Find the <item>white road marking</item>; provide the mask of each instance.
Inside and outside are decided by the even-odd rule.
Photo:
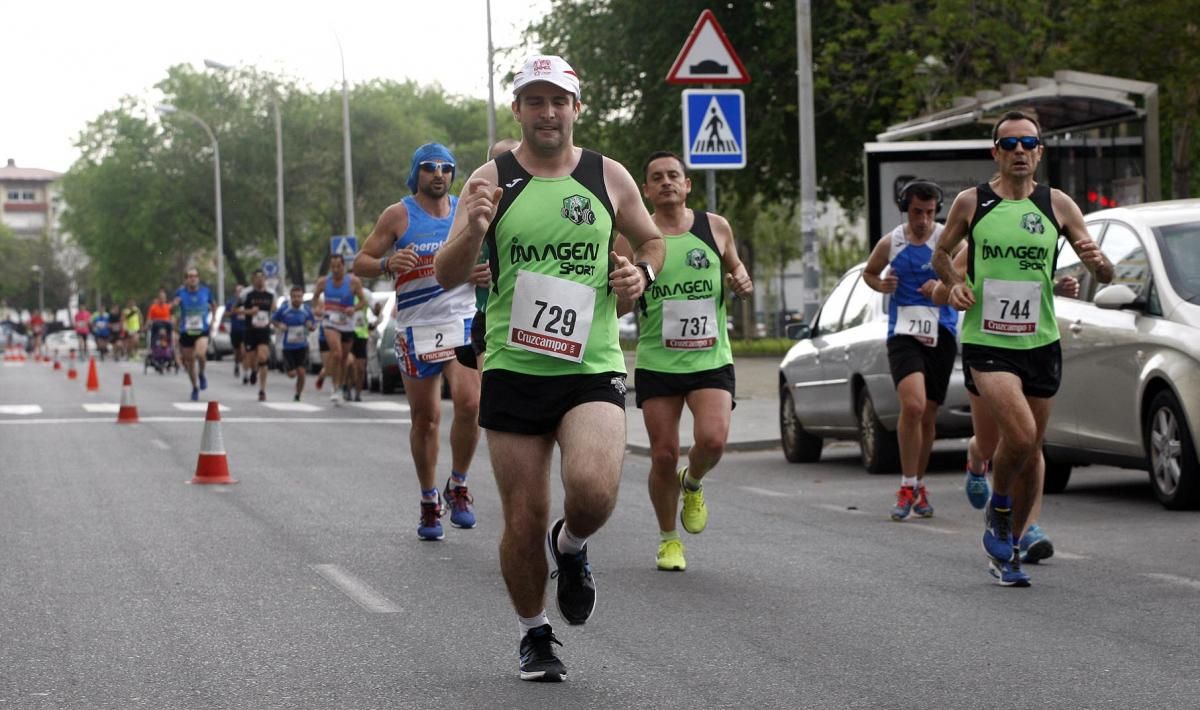
[[[932,525],[917,520],[915,521],[908,521],[913,523],[904,527],[940,534],[947,534],[952,535],[957,533],[957,531]]]
[[[264,406],[270,409],[281,411],[304,412],[313,412],[322,411],[321,407],[308,403],[291,401],[293,402],[263,402]]]
[[[1087,560],[1091,557],[1085,555],[1055,550],[1054,557],[1069,560]]]
[[[175,402],[172,406],[182,411],[205,412],[207,411],[208,403],[206,402]],[[221,412],[229,411],[229,408],[224,405],[218,405]]]
[[[371,411],[384,411],[405,412],[409,411],[409,405],[397,402],[383,401],[378,402],[358,402],[346,403],[350,406]]]
[[[351,425],[374,424],[411,424],[410,418],[356,418],[352,417],[340,418],[268,417],[222,417],[221,422],[227,423],[270,424],[275,423],[298,424],[347,424]],[[81,418],[0,419],[0,425],[13,424],[44,424],[57,425],[87,423],[113,424],[113,420],[97,417]],[[138,418],[141,423],[196,423],[201,420],[194,417],[145,416]]]
[[[402,610],[383,595],[377,592],[364,582],[334,565],[327,564],[309,565],[316,572],[366,610],[373,613],[398,613]]]
[[[739,486],[740,489],[755,494],[770,497],[790,497],[794,494],[780,492],[761,488],[746,486]]]
[[[1190,588],[1196,590],[1200,590],[1200,581],[1192,578],[1171,574],[1163,573],[1143,573],[1142,576]]]
[[[0,414],[19,415],[23,416],[42,413],[43,409],[38,405],[33,404],[29,405],[0,405]]]
[[[81,405],[84,410],[90,413],[97,414],[114,414],[119,413],[120,405],[113,403],[85,403]]]
[[[3,367],[21,367],[25,366],[25,362],[15,362],[7,361],[3,363]]]
[[[170,446],[164,441],[155,437],[154,439],[151,439],[151,443],[155,446],[163,450],[170,450]]]

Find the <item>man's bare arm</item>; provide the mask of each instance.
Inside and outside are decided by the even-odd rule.
[[[1052,206],[1057,220],[1061,226],[1065,237],[1084,265],[1101,283],[1110,284],[1114,275],[1113,265],[1102,252],[1087,230],[1081,210],[1072,199],[1060,190],[1054,189],[1052,193]]]
[[[891,274],[885,279],[880,276],[883,270],[887,267],[890,250],[891,236],[885,234],[876,244],[869,257],[863,271],[863,281],[872,289],[882,293],[892,293],[896,290],[898,282],[895,276]]]
[[[398,235],[404,234],[408,227],[407,207],[401,201],[388,207],[382,212],[373,229],[353,263],[351,271],[355,276],[366,278],[374,278],[383,274],[385,265],[389,273],[396,273],[400,265],[396,253],[388,254],[394,245]]]
[[[628,240],[634,251],[633,261],[617,254],[614,267],[610,274],[610,284],[620,297],[637,299],[646,285],[643,273],[634,263],[646,261],[656,273],[661,270],[665,255],[665,245],[660,231],[654,223],[642,200],[641,194],[634,180],[622,165],[608,158],[604,158],[604,179],[614,210],[614,227]]]
[[[498,172],[494,161],[489,161],[474,172],[464,185],[446,243],[439,250],[434,259],[435,277],[442,288],[449,289],[467,282],[471,277],[478,258],[481,246],[494,217],[503,192],[498,185]]]

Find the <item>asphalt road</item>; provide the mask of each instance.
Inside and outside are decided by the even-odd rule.
[[[185,376],[134,375],[141,425],[118,426],[113,412],[86,412],[119,402],[122,365],[102,364],[99,394],[48,366],[30,363],[0,367],[0,708],[687,708],[1193,708],[1200,693],[1200,530],[1195,513],[1166,512],[1150,496],[1144,474],[1101,468],[1076,477],[1066,494],[1047,498],[1042,521],[1059,554],[1032,570],[1032,589],[1004,589],[993,584],[980,550],[981,514],[969,508],[961,492],[960,456],[939,455],[929,479],[935,518],[894,524],[887,517],[896,480],[863,474],[853,448],[833,448],[819,465],[789,466],[777,451],[732,453],[707,481],[710,528],[686,540],[688,572],[662,573],[653,568],[657,535],[645,489],[646,458],[627,455],[618,512],[589,545],[600,597],[596,614],[586,627],[568,627],[550,610],[570,676],[564,685],[524,683],[516,675],[517,628],[497,569],[498,501],[483,449],[470,478],[481,523],[474,531],[448,528],[445,542],[417,541],[417,489],[407,449],[408,416],[402,397],[367,397],[378,408],[334,407],[310,389],[311,412],[274,409],[254,401],[254,390],[234,382],[229,361],[213,364],[207,395],[226,407],[221,427],[235,486],[191,486],[203,428],[203,412],[181,410],[188,391]],[[269,397],[289,401],[290,381],[273,374]]]

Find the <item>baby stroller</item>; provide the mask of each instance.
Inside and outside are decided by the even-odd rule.
[[[144,362],[144,374],[152,367],[161,375],[168,370],[173,370],[178,373],[179,367],[173,346],[173,331],[171,322],[161,321],[151,321],[147,334],[147,355]]]

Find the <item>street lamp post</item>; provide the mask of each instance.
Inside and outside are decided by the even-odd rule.
[[[337,43],[341,60],[342,78],[343,129],[344,167],[346,225],[346,236],[352,236],[356,234],[353,202],[352,169],[348,89],[345,71],[344,53],[340,41],[335,32],[335,39]]]
[[[222,211],[221,194],[219,146],[216,136],[206,122],[193,113],[176,107],[170,104],[160,104],[155,107],[157,112],[162,115],[168,115],[177,113],[193,120],[201,126],[210,138],[214,152],[214,184],[216,217],[215,222],[217,247],[216,260],[218,303],[225,303]]]
[[[283,167],[283,152],[281,114],[277,93],[273,90],[270,95],[273,111],[276,151],[276,187],[277,209],[277,258],[280,270],[280,277],[277,284],[277,296],[286,293],[285,285],[287,270],[286,264],[284,208]],[[222,71],[231,70],[231,66],[209,59],[203,60],[207,67]]]
[[[37,274],[38,280],[38,306],[39,314],[44,315],[44,272],[41,266],[37,264],[31,265],[31,271]]]

